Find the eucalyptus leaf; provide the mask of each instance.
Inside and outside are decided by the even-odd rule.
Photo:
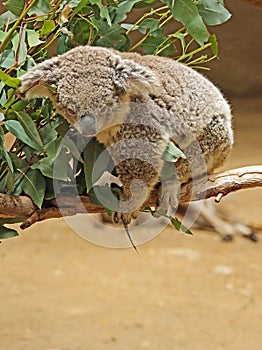
[[[69,165],[64,159],[62,155],[61,157],[62,146],[61,139],[57,139],[52,142],[50,142],[46,149],[47,156],[40,159],[32,164],[31,168],[34,169],[39,169],[43,175],[49,178],[54,179],[60,180],[67,181],[68,177],[68,169]],[[54,166],[55,162],[58,162],[55,164],[60,164],[54,168]]]
[[[172,223],[172,224],[177,230],[187,234],[193,235],[192,231],[182,224],[180,220],[178,220],[175,216],[175,218],[170,216],[169,218],[171,223]]]
[[[112,23],[111,24],[111,20],[108,10],[109,9],[105,6],[104,6],[101,0],[89,0],[90,4],[95,5],[97,5],[99,8],[100,12],[100,16],[101,18],[105,18],[107,22],[107,23],[110,27]]]
[[[17,15],[13,14],[11,11],[7,11],[3,13],[0,16],[0,28],[5,29],[6,29],[6,25],[9,20],[10,25],[11,24],[17,20]],[[20,3],[24,1],[19,1]]]
[[[191,35],[200,45],[204,45],[207,41],[209,37],[209,34],[201,16],[200,16],[196,2],[192,0],[177,0],[175,1],[169,0],[165,1],[161,1],[168,4],[171,10],[173,16],[176,20],[181,22],[187,29]]]
[[[21,83],[20,79],[14,78],[5,73],[1,70],[0,71],[0,79],[7,85],[14,88],[18,88],[19,87]]]
[[[89,0],[83,0],[79,1],[78,5],[77,5],[72,13],[71,18],[72,18],[82,10],[89,2]]]
[[[84,166],[84,170],[87,192],[89,192],[96,182],[107,169],[110,159],[109,155],[104,146],[98,142],[95,138],[92,138],[87,144],[83,152]],[[96,162],[100,159],[97,165]]]
[[[2,239],[6,239],[18,236],[18,232],[16,230],[6,227],[2,225],[0,227],[0,240]]]
[[[198,0],[197,4],[199,11],[200,14],[204,21],[207,25],[219,25],[229,20],[231,16],[231,13],[225,8],[223,0]]]
[[[57,131],[54,129],[51,123],[49,123],[47,124],[38,130],[39,134],[43,144],[46,146],[48,146],[48,144],[56,140],[58,135]]]
[[[120,25],[116,24],[112,24],[111,28],[106,22],[103,22],[99,28],[98,32],[97,34],[98,38],[96,42],[96,45],[105,47],[109,47],[117,49],[120,51],[125,51],[129,48],[130,42],[124,30]]]
[[[79,44],[83,44],[83,45],[87,44],[90,32],[90,24],[85,20],[81,18],[79,19],[75,19],[70,22],[71,23],[70,28],[74,36],[74,38]]]
[[[210,36],[209,40],[211,44],[211,48],[214,55],[217,56],[218,54],[218,44],[217,39],[215,34],[214,34]]]
[[[39,33],[34,30],[30,30],[28,29],[26,30],[27,36],[28,44],[30,48],[41,44],[45,42],[39,39]]]
[[[9,68],[15,64],[15,51],[11,49],[10,49],[3,51],[0,55],[0,66],[3,68]]]
[[[26,32],[23,28],[22,31],[20,33],[16,32],[12,38],[11,40],[12,42],[14,51],[15,51],[17,63],[20,64],[25,61],[25,60],[27,56],[27,46],[25,41],[26,37]]]
[[[19,16],[23,10],[25,6],[25,0],[7,0],[5,4],[6,9],[13,13],[14,15]]]
[[[138,30],[143,34],[145,34],[148,28],[150,33],[151,33],[159,29],[159,21],[157,19],[149,18],[147,19],[145,19],[140,25],[139,23]]]
[[[38,207],[39,208],[41,208],[43,201],[45,192],[46,184],[44,176],[41,173],[38,169],[28,169],[26,173],[23,173],[23,178],[21,182],[21,187],[24,192],[29,196]]]
[[[18,139],[34,149],[40,152],[44,151],[43,150],[42,147],[41,147],[36,143],[29,137],[21,124],[16,120],[7,120],[4,125],[9,132],[18,138]]]
[[[119,23],[126,19],[127,18],[127,14],[131,11],[135,4],[140,2],[142,0],[124,0],[119,3],[117,8],[113,10],[114,12],[114,16],[112,21],[115,23]]]
[[[5,148],[2,148],[2,154],[5,159],[7,162],[9,168],[12,173],[14,172],[14,170],[11,158],[8,152]]]
[[[20,111],[21,112],[16,112],[17,118],[23,128],[32,141],[36,144],[37,144],[40,150],[45,151],[44,146],[42,142],[41,138],[35,124],[32,119],[26,112]]]
[[[30,16],[35,14],[38,16],[43,16],[48,14],[52,9],[50,2],[50,0],[38,0],[32,7],[28,12],[28,13]]]
[[[54,21],[52,20],[45,20],[42,27],[40,31],[40,33],[42,36],[47,35],[52,32],[55,28],[55,26],[56,26]]]
[[[169,142],[165,151],[162,157],[163,160],[170,162],[175,162],[180,158],[186,159],[186,157],[184,153],[176,146],[175,145],[172,141],[169,141]]]

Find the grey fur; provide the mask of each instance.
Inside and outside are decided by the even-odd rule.
[[[152,189],[159,181],[164,162],[162,156],[170,140],[174,141],[186,154],[187,160],[180,159],[176,164],[177,173],[162,183],[161,205],[165,210],[170,205],[177,207],[179,200],[179,179],[181,183],[187,182],[190,178],[213,172],[215,168],[223,165],[231,150],[233,142],[230,107],[218,89],[203,76],[190,68],[171,59],[152,56],[143,56],[133,53],[122,53],[105,48],[84,46],[76,48],[62,55],[45,61],[32,69],[22,77],[21,91],[29,98],[36,96],[49,96],[53,101],[58,111],[82,133],[87,135],[95,133],[98,140],[106,145],[117,167],[117,171],[123,186],[122,202],[119,213],[115,215],[115,222],[120,218],[127,224],[147,198]],[[52,93],[48,86],[54,84],[58,93]]]

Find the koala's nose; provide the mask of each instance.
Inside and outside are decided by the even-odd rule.
[[[80,133],[85,136],[92,136],[96,134],[97,130],[97,125],[96,118],[94,115],[90,114],[86,114],[79,119],[75,125],[75,126]]]

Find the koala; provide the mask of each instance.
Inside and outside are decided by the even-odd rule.
[[[129,224],[132,217],[136,217],[139,211],[155,186],[161,182],[160,208],[166,211],[171,207],[176,208],[179,202],[179,193],[181,184],[210,173],[223,164],[229,155],[233,144],[232,117],[229,105],[217,87],[198,72],[169,58],[147,55],[143,56],[137,53],[124,53],[101,47],[79,46],[59,56],[47,60],[30,69],[21,79],[21,91],[26,98],[47,96],[52,100],[57,111],[83,135],[96,137],[108,150],[115,164],[117,173],[122,185],[121,199],[119,212],[114,214],[114,222],[121,220],[125,225]],[[186,157],[177,159],[174,169],[173,161],[166,161],[163,156],[171,141],[182,150]],[[51,85],[57,88],[50,90]]]

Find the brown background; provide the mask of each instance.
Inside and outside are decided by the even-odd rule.
[[[0,302],[1,308],[0,331],[0,349],[11,350],[86,350],[91,349],[104,350],[125,350],[136,349],[169,350],[262,350],[262,256],[261,243],[255,244],[240,238],[229,244],[222,243],[212,232],[194,231],[194,237],[179,234],[169,227],[155,239],[139,248],[139,256],[132,250],[112,250],[95,246],[81,239],[61,220],[52,220],[34,226],[21,234],[19,238],[2,243],[0,248],[1,274]],[[261,76],[261,28],[262,10],[237,0],[231,0],[226,3],[233,13],[232,21],[216,29],[220,43],[220,61],[214,63],[210,76],[227,94],[234,108],[236,145],[226,168],[262,163]],[[262,228],[262,217],[261,213],[262,189],[252,189],[233,194],[222,200],[221,206],[230,214],[236,214],[248,222]],[[99,233],[99,229],[91,222],[87,229]]]

